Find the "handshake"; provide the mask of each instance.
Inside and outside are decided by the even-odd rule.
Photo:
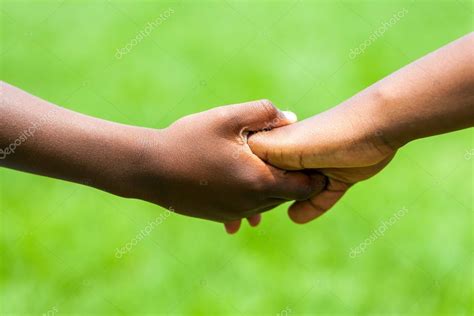
[[[238,230],[242,218],[247,218],[253,227],[260,222],[260,214],[288,201],[297,200],[289,209],[290,218],[297,223],[305,223],[319,216],[335,204],[352,184],[370,177],[383,168],[394,155],[395,148],[388,145],[375,126],[359,122],[359,116],[339,110],[323,113],[301,122],[295,123],[296,117],[293,113],[279,111],[268,99],[221,107],[184,117],[163,130],[146,130],[137,137],[144,146],[136,150],[137,157],[132,178],[124,182],[130,184],[123,193],[113,190],[116,194],[144,199],[174,210],[179,213],[225,223],[228,232],[232,233]]]
[[[5,83],[1,83],[0,126],[0,165],[21,170],[89,185],[120,196],[145,200],[176,211],[182,214],[222,222],[229,233],[237,232],[244,217],[254,226],[260,222],[260,214],[287,201],[296,201],[289,207],[289,216],[295,223],[307,223],[330,209],[353,184],[371,177],[386,166],[399,148],[413,140],[474,126],[474,64],[472,60],[474,37],[471,33],[401,69],[333,108],[298,123],[293,113],[280,111],[269,101],[263,100],[221,107],[184,117],[165,129],[160,130],[119,124],[76,113],[30,95],[19,89]]]

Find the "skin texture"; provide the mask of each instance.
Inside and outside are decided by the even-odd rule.
[[[236,231],[235,221],[247,217],[251,225],[256,226],[261,219],[258,214],[289,200],[304,200],[320,191],[324,185],[324,177],[317,175],[310,176],[300,172],[288,172],[267,164],[253,154],[247,144],[247,134],[292,123],[293,118],[289,118],[265,100],[221,107],[184,117],[165,129],[158,130],[119,124],[87,116],[62,108],[33,96],[5,83],[1,83],[0,130],[0,165],[15,169],[88,185],[123,197],[140,199],[157,204],[184,215],[228,223],[227,231],[231,233]]]
[[[289,209],[289,217],[297,223],[305,223],[320,216],[333,206],[353,184],[371,177],[384,168],[394,156],[398,149],[413,140],[474,126],[474,35],[471,33],[403,68],[330,110],[294,124],[255,134],[249,138],[249,144],[253,152],[272,165],[289,170],[301,170],[306,169],[317,170],[329,178],[328,187],[308,200],[295,202]]]

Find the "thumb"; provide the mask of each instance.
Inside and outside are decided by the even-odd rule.
[[[226,108],[231,114],[233,120],[235,120],[236,125],[245,127],[246,131],[256,132],[257,131],[268,130],[293,123],[297,121],[297,117],[293,112],[285,111],[281,111],[274,106],[269,100],[264,99],[262,100],[254,101],[228,106]]]
[[[304,153],[307,149],[303,142],[308,136],[302,136],[295,133],[292,127],[301,123],[297,123],[289,126],[274,129],[270,131],[264,131],[252,134],[248,138],[248,144],[252,152],[264,161],[276,167],[287,170],[299,170],[311,167],[314,168],[313,166],[306,166],[304,163]]]

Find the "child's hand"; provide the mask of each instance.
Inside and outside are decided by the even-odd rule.
[[[471,60],[474,47],[474,32],[467,35],[408,65],[364,90],[338,106],[304,121],[263,133],[257,133],[248,140],[252,151],[264,160],[275,166],[292,170],[309,168],[317,169],[329,178],[329,183],[326,189],[309,200],[293,204],[289,211],[290,216],[295,222],[305,223],[321,215],[336,203],[352,184],[375,175],[393,158],[396,150],[412,140],[474,126],[474,65]]]
[[[238,228],[234,221],[247,217],[252,226],[258,224],[259,214],[289,200],[304,200],[320,191],[323,185],[322,176],[308,176],[300,172],[287,172],[266,164],[251,152],[247,144],[247,133],[290,124],[296,120],[294,113],[286,116],[266,100],[221,107],[182,118],[167,128],[159,130],[119,124],[80,114],[51,104],[5,83],[1,83],[1,89],[4,96],[0,111],[0,149],[7,148],[0,158],[0,165],[48,176],[89,185],[120,196],[146,200],[186,215],[228,223],[227,232],[235,232]],[[16,146],[17,135],[32,128],[35,136],[30,136]],[[30,122],[36,123],[33,128]]]
[[[252,153],[247,144],[247,133],[280,126],[292,123],[293,118],[286,117],[284,113],[279,111],[268,101],[264,100],[235,105],[225,106],[182,118],[164,130],[144,130],[142,142],[147,144],[141,154],[142,161],[137,167],[133,177],[129,182],[127,196],[147,200],[165,207],[171,207],[179,213],[226,223],[248,217],[252,224],[257,224],[258,218],[252,216],[272,208],[288,200],[304,200],[319,192],[323,186],[323,177],[319,175],[311,177],[300,172],[287,172],[268,165]],[[228,231],[233,233],[239,227],[229,224]]]
[[[265,132],[259,132],[249,138],[249,145],[253,152],[267,162],[278,167],[290,170],[316,169],[329,178],[328,185],[324,190],[307,200],[294,203],[289,210],[290,219],[298,223],[305,223],[316,218],[332,207],[354,183],[364,180],[378,173],[393,157],[395,150],[383,142],[383,136],[369,121],[359,120],[364,116],[369,117],[369,113],[359,113],[350,110],[345,107],[336,107],[329,111],[300,122]]]

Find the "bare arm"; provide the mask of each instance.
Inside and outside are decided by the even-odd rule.
[[[373,93],[378,94],[380,102],[374,105],[372,116],[379,119],[378,125],[387,135],[389,143],[396,148],[412,140],[474,126],[474,33],[471,33],[405,67],[367,89],[368,94]]]
[[[0,165],[16,169],[75,182],[85,183],[98,188],[113,190],[110,179],[117,179],[126,178],[132,170],[131,163],[136,160],[143,147],[142,140],[146,129],[138,127],[123,125],[91,117],[62,108],[36,97],[6,83],[1,82],[0,129]]]
[[[266,161],[281,168],[292,169],[317,169],[329,178],[329,184],[324,191],[307,201],[295,203],[290,209],[290,217],[297,222],[304,223],[322,214],[336,203],[352,184],[372,176],[381,170],[392,158],[399,148],[412,140],[474,126],[474,34],[471,33],[406,66],[357,94],[341,104],[327,111],[297,123],[253,135],[248,141],[253,152]]]
[[[231,233],[239,228],[235,223],[246,216],[254,223],[258,222],[258,214],[288,200],[307,198],[321,189],[323,182],[299,172],[286,173],[263,162],[251,152],[242,136],[246,132],[291,123],[288,119],[269,102],[264,100],[220,107],[204,112],[184,117],[165,129],[158,130],[120,124],[91,117],[62,108],[33,96],[6,83],[1,83],[0,126],[0,165],[25,171],[89,185],[120,196],[142,199],[174,210],[182,214],[230,223],[227,227]]]

